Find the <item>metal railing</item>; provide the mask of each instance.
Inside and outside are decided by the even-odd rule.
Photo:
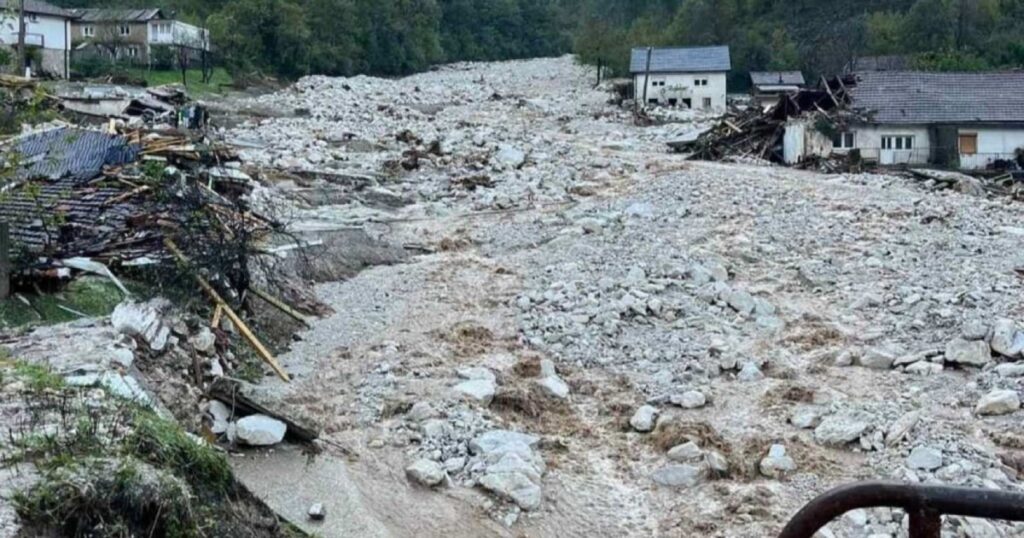
[[[812,538],[816,532],[845,513],[856,509],[878,507],[901,508],[909,514],[909,538],[941,538],[942,515],[952,515],[1001,520],[1024,521],[1024,494],[995,490],[945,486],[928,486],[883,482],[864,482],[839,487],[816,498],[799,511],[784,528],[778,538]]]

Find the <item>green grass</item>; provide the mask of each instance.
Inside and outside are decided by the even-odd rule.
[[[29,301],[30,305],[13,296],[0,302],[0,328],[6,329],[35,324],[58,324],[78,319],[82,317],[59,307],[62,306],[92,317],[108,316],[124,298],[122,292],[110,281],[101,277],[86,276],[77,279],[68,284],[67,288],[59,293],[39,295],[33,294],[21,294]]]
[[[224,68],[216,68],[209,83],[202,83],[202,72],[198,69],[191,69],[187,71],[187,88],[191,94],[202,94],[219,93],[225,90],[221,86],[230,86],[234,83],[232,78]],[[181,71],[161,71],[154,70],[142,72],[149,87],[170,84],[182,84]]]

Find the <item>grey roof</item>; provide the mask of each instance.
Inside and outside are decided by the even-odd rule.
[[[766,71],[762,72],[750,72],[751,82],[756,86],[768,86],[805,85],[805,79],[801,71]]]
[[[725,72],[731,69],[730,53],[728,46],[713,46],[711,47],[676,48],[654,48],[651,55],[650,73],[714,72]],[[646,71],[648,48],[634,48],[632,51],[630,69],[631,73],[642,73]]]
[[[83,8],[71,10],[74,15],[82,22],[146,22],[156,19],[166,19],[161,9],[157,8],[141,9],[96,9]]]
[[[44,15],[48,15],[65,18],[72,18],[72,14],[68,11],[56,6],[41,0],[25,0],[25,9],[27,13],[32,13]],[[0,0],[0,9],[20,9],[20,4],[19,0]]]
[[[871,115],[875,123],[906,124],[971,123],[1024,123],[1024,72],[945,73],[902,71],[856,73],[857,85],[850,89],[853,107]]]

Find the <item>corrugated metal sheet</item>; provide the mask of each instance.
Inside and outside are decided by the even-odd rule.
[[[45,178],[50,180],[69,179],[79,182],[92,180],[99,175],[105,165],[115,166],[134,162],[138,157],[140,147],[131,144],[123,137],[90,130],[73,128],[58,128],[25,136],[15,140],[11,144],[17,156],[19,166],[15,176],[20,180]]]
[[[726,46],[713,46],[711,47],[676,48],[654,48],[651,57],[650,72],[655,73],[712,72],[725,72],[731,69],[730,49]],[[632,50],[630,73],[643,73],[646,69],[648,48],[636,48]]]

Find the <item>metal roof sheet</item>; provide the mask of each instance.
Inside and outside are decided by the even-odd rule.
[[[731,69],[730,49],[726,46],[712,46],[710,47],[673,48],[654,48],[651,53],[650,72],[655,73],[694,72],[725,72]],[[634,48],[632,51],[630,69],[631,73],[641,73],[646,72],[648,48]]]
[[[18,158],[18,168],[15,175],[19,179],[33,179],[44,178],[54,180],[68,178],[81,183],[97,178],[105,165],[120,165],[135,161],[138,157],[139,147],[131,144],[124,137],[91,130],[63,127],[26,135],[10,142]]]
[[[914,124],[973,123],[1024,123],[1024,72],[944,73],[908,71],[857,72],[857,85],[850,89],[852,107],[870,115],[875,123]]]

